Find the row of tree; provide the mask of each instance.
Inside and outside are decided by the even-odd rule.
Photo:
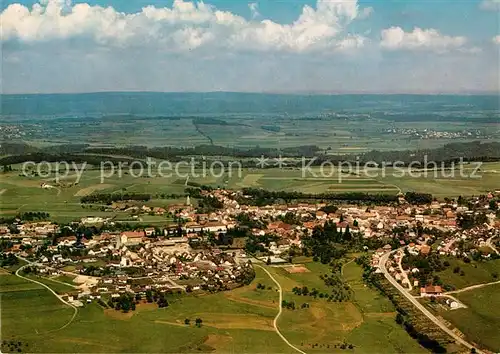
[[[254,188],[243,188],[242,191],[245,197],[237,199],[240,204],[247,204],[261,206],[273,204],[279,204],[279,202],[283,201],[287,203],[298,200],[314,200],[351,202],[361,204],[383,204],[383,205],[395,203],[399,200],[396,195],[388,194],[371,194],[360,192],[332,193],[323,193],[315,194],[298,192],[276,191],[272,191]]]
[[[110,205],[114,202],[123,201],[148,201],[152,198],[150,194],[142,193],[114,193],[110,194],[100,193],[94,193],[89,195],[85,196],[80,199],[81,203],[98,203]]]

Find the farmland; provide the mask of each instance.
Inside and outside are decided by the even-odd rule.
[[[31,352],[68,352],[73,351],[96,352],[168,352],[217,351],[241,353],[260,351],[288,353],[293,351],[275,333],[272,324],[278,305],[278,294],[275,285],[263,271],[257,268],[255,280],[249,285],[232,291],[208,295],[173,296],[168,308],[160,309],[150,304],[140,304],[133,313],[123,314],[114,310],[103,310],[98,304],[90,304],[80,309],[74,322],[66,328],[58,330],[71,316],[72,310],[66,307],[47,291],[39,286],[10,275],[1,275],[3,338],[23,341]],[[394,321],[395,312],[390,302],[362,284],[360,267],[353,263],[348,264],[344,271],[345,278],[354,290],[355,298],[353,302],[328,302],[324,299],[302,298],[291,293],[292,287],[306,285],[327,291],[318,275],[328,271],[328,267],[315,263],[304,263],[310,272],[290,274],[284,269],[273,267],[266,268],[279,280],[287,300],[306,301],[311,305],[308,309],[284,310],[278,324],[280,330],[295,345],[308,352],[342,352],[334,347],[344,342],[352,344],[357,352],[424,352]],[[203,318],[203,325],[199,328],[194,325],[194,318]],[[185,325],[185,319],[191,319],[191,325]],[[264,286],[257,290],[257,284]]]
[[[389,150],[434,148],[450,142],[491,139],[498,139],[500,135],[497,124],[498,104],[496,96],[470,97],[466,96],[376,95],[290,95],[221,93],[102,93],[94,95],[35,95],[23,98],[22,105],[16,95],[3,95],[3,111],[9,123],[24,133],[24,139],[35,145],[43,146],[51,142],[72,143],[76,141],[97,146],[180,146],[185,147],[206,144],[245,148],[258,146],[283,148],[304,145],[316,145],[332,153],[341,154],[352,152],[362,152],[374,149],[385,151]]]

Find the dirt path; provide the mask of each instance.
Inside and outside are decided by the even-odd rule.
[[[494,282],[486,283],[474,285],[464,288],[457,290],[451,291],[444,293],[446,295],[451,294],[455,294],[464,292],[480,288],[491,285],[500,284],[500,281],[496,281]]]
[[[293,345],[289,342],[279,330],[277,324],[277,322],[282,312],[283,291],[282,290],[280,283],[274,278],[268,270],[263,267],[259,265],[254,265],[257,267],[261,268],[271,279],[276,285],[278,287],[279,291],[279,302],[278,304],[279,310],[275,318],[274,317],[273,325],[276,332],[287,345],[298,352],[303,354],[307,354],[306,353]]]
[[[61,327],[57,329],[46,332],[45,333],[53,332],[61,330],[65,328],[71,324],[74,320],[76,317],[78,312],[78,308],[72,304],[66,301],[54,291],[49,287],[43,283],[37,281],[20,275],[20,271],[25,267],[30,265],[32,263],[29,263],[21,267],[16,271],[15,275],[20,278],[37,284],[47,289],[63,303],[68,306],[72,308],[73,308],[74,312],[72,316],[68,322]]]
[[[341,274],[343,277],[344,273],[343,273],[344,271],[344,267],[351,263],[351,262],[355,261],[355,258],[352,259],[346,263],[343,264],[341,268]]]
[[[43,278],[48,280],[54,282],[70,287],[75,288],[73,289],[77,289],[79,288],[75,285],[70,284],[65,282],[60,281],[55,279],[43,277]]]

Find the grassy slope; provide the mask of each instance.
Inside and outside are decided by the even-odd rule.
[[[314,287],[323,292],[327,292],[327,288],[319,277],[320,274],[329,272],[329,267],[318,263],[306,263],[307,268],[312,272],[306,273],[287,274],[283,269],[270,268],[285,290],[285,299],[292,300],[300,306],[303,302],[309,303],[310,308],[291,311],[285,309],[279,323],[280,328],[286,337],[290,338],[291,342],[307,352],[342,351],[334,348],[334,344],[339,344],[345,341],[355,346],[355,352],[367,353],[380,352],[388,353],[405,352],[426,352],[417,343],[412,340],[404,330],[395,323],[395,315],[393,307],[388,300],[382,297],[375,291],[364,286],[361,277],[361,268],[353,262],[344,267],[344,277],[354,291],[354,301],[340,303],[328,302],[324,299],[292,295],[291,287],[306,285],[310,288]],[[315,348],[311,348],[315,344],[319,344]]]
[[[465,292],[456,295],[459,299],[469,307],[467,308],[447,311],[441,315],[451,322],[472,340],[479,343],[496,352],[500,352],[500,328],[499,324],[500,318],[500,296],[498,296],[500,289],[500,285],[493,285]]]
[[[140,305],[134,313],[122,314],[113,310],[104,310],[94,304],[81,308],[75,321],[65,329],[55,332],[40,334],[61,327],[71,316],[72,310],[60,303],[48,291],[10,275],[0,276],[2,296],[4,338],[21,340],[29,344],[29,351],[36,352],[185,352],[216,350],[227,352],[241,353],[252,352],[292,352],[272,329],[272,321],[276,313],[278,295],[273,283],[258,269],[256,279],[251,285],[233,291],[211,295],[180,297],[172,298],[169,308],[159,310],[153,305]],[[359,270],[355,264],[350,275],[346,274],[359,299],[354,303],[329,303],[321,299],[301,299],[312,304],[309,309],[284,312],[279,324],[281,330],[297,346],[303,340],[306,351],[326,351],[327,345],[339,343],[344,339],[354,344],[358,352],[421,352],[420,348],[402,329],[395,325],[393,313],[372,290],[362,288]],[[321,290],[322,282],[317,276],[328,268],[319,264],[309,263],[310,273],[287,275],[284,270],[270,268],[284,287],[286,297],[291,298],[290,289],[303,283]],[[204,320],[202,328],[184,325],[184,319],[188,318],[193,322],[198,316]],[[306,346],[316,342],[323,346],[312,350]],[[258,282],[266,285],[266,290],[255,290]]]
[[[500,274],[500,260],[493,260],[489,261],[465,263],[460,259],[449,257],[447,259],[450,265],[446,270],[438,273],[439,276],[445,284],[453,285],[457,289],[459,289],[478,284],[492,282],[500,279],[493,277],[493,273]],[[457,266],[464,271],[464,275],[462,276],[458,273],[454,273],[453,270]]]

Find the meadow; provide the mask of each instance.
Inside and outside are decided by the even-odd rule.
[[[377,352],[392,353],[407,352],[416,353],[425,352],[395,321],[395,309],[388,299],[381,296],[376,290],[366,287],[362,280],[362,268],[352,261],[343,267],[343,278],[349,285],[353,291],[353,300],[343,302],[329,302],[325,299],[294,295],[292,289],[296,286],[306,286],[310,289],[315,288],[322,292],[328,292],[328,288],[319,277],[320,274],[327,274],[331,271],[328,266],[317,263],[308,263],[304,264],[311,272],[290,274],[282,268],[274,267],[269,269],[282,286],[284,293],[284,299],[300,304],[305,302],[309,304],[309,308],[296,310],[284,310],[278,324],[284,335],[295,345],[306,352],[342,352],[339,348],[342,343],[354,345],[354,352],[361,353],[372,353]]]
[[[126,314],[101,307],[94,303],[80,308],[74,321],[67,328],[59,329],[71,316],[72,310],[61,303],[45,289],[9,274],[0,275],[2,303],[2,321],[3,339],[21,341],[27,345],[27,351],[34,352],[202,352],[250,353],[261,352],[290,353],[294,351],[283,342],[274,330],[272,323],[278,309],[278,294],[276,286],[261,269],[256,268],[256,278],[251,284],[228,292],[206,295],[174,296],[170,301],[169,307],[162,309],[150,304],[140,304],[135,311]],[[327,291],[319,275],[329,271],[328,267],[315,263],[304,263],[311,272],[291,274],[279,267],[267,267],[284,288],[284,299],[309,302],[310,308],[291,310],[284,309],[278,323],[280,330],[292,343],[306,352],[344,352],[334,346],[346,342],[354,345],[353,351],[359,353],[380,352],[389,353],[410,352],[415,353],[424,352],[395,321],[395,313],[390,302],[362,284],[360,267],[353,262],[344,267],[344,277],[353,289],[355,296],[353,301],[341,303],[328,302],[324,299],[319,299],[300,297],[291,293],[292,286],[310,286]],[[204,321],[199,329],[194,325],[195,318],[200,318]],[[190,319],[190,325],[185,325],[185,319]],[[265,286],[258,289],[257,284]]]
[[[249,168],[235,169],[219,175],[211,176],[201,170],[179,169],[180,176],[171,176],[135,177],[125,171],[121,176],[116,174],[101,180],[100,170],[88,168],[84,171],[80,180],[75,185],[76,177],[73,172],[55,188],[41,188],[42,183],[55,184],[55,174],[44,177],[28,177],[20,175],[20,165],[13,166],[14,171],[0,174],[0,216],[11,216],[28,211],[46,211],[58,222],[69,222],[89,215],[115,218],[119,220],[135,222],[146,222],[152,224],[165,224],[170,220],[162,216],[142,216],[142,219],[131,219],[130,215],[121,212],[105,211],[106,205],[80,205],[81,197],[94,193],[147,193],[153,195],[155,199],[143,204],[154,206],[163,206],[185,203],[185,198],[169,198],[173,195],[183,196],[187,181],[218,187],[237,189],[248,187],[262,188],[272,190],[297,191],[307,193],[338,193],[354,191],[358,192],[395,194],[399,192],[414,191],[430,193],[440,198],[482,194],[490,190],[500,189],[500,163],[484,163],[481,169],[480,178],[455,177],[451,178],[434,178],[433,173],[421,173],[421,177],[412,177],[408,174],[401,177],[395,177],[396,172],[388,168],[383,175],[382,170],[369,171],[353,174],[334,172],[331,176],[329,170],[322,173],[317,166],[304,174],[301,170],[272,168],[268,169]]]
[[[500,284],[496,284],[456,294],[454,295],[467,306],[467,308],[443,312],[441,315],[464,333],[469,338],[475,342],[480,343],[495,353],[500,351],[500,329],[499,325],[500,311],[500,296],[498,296],[500,289]]]
[[[444,284],[452,285],[455,289],[459,289],[479,284],[498,281],[500,274],[500,259],[477,262],[473,261],[467,263],[460,259],[453,257],[447,257],[446,260],[451,264],[445,270],[437,273]],[[455,274],[453,270],[458,266],[462,272],[463,270],[463,276],[459,272]]]

